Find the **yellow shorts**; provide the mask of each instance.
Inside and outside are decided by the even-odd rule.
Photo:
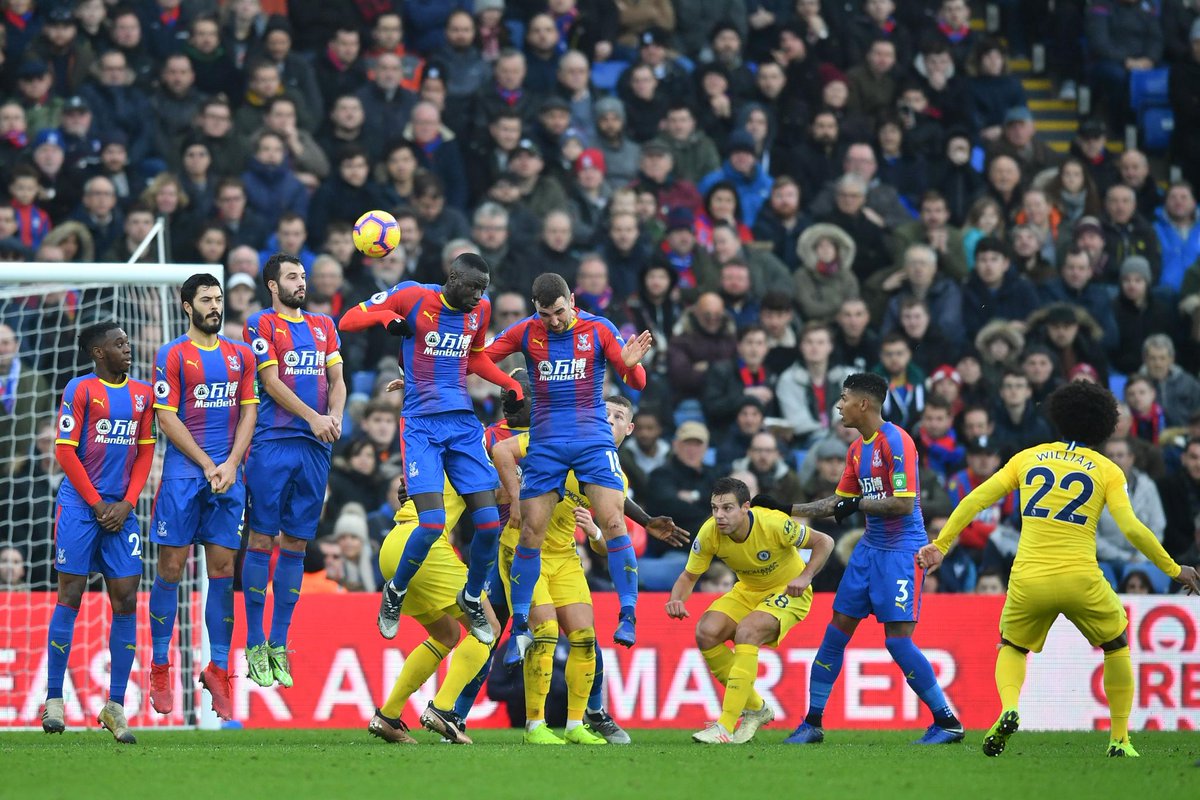
[[[468,569],[457,556],[444,534],[434,542],[425,560],[411,580],[401,612],[424,625],[434,622],[447,614],[457,618],[462,614],[456,603],[457,593],[464,587]],[[410,535],[416,526],[415,522],[395,525],[384,540],[379,555],[380,568],[385,580],[390,580],[396,569]]]
[[[541,575],[535,586],[531,608],[541,605],[550,605],[555,608],[577,603],[592,604],[591,595],[579,557],[574,553],[542,553]],[[498,569],[511,610],[511,570],[515,549],[501,544],[498,556]]]
[[[1094,573],[1069,573],[1040,578],[1024,579],[1015,576],[1010,582],[1000,621],[1000,634],[1008,642],[1034,652],[1042,651],[1049,630],[1060,614],[1072,622],[1093,647],[1113,640],[1125,632],[1128,622],[1124,608],[1108,582],[1097,569]]]
[[[807,616],[812,600],[812,588],[808,588],[801,597],[792,597],[786,593],[786,583],[767,591],[749,590],[739,582],[731,590],[715,600],[706,611],[721,613],[731,618],[735,623],[740,623],[750,612],[759,611],[769,614],[779,622],[779,635],[773,642],[769,642],[766,646],[777,647],[793,626],[801,621]]]

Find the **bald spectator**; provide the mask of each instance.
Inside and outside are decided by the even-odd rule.
[[[913,217],[904,206],[895,188],[880,181],[877,176],[878,163],[870,144],[858,143],[847,148],[842,164],[844,174],[854,174],[866,183],[865,204],[862,211],[870,221],[881,228],[890,229],[911,221]],[[811,213],[817,216],[826,215],[833,210],[838,189],[834,181],[825,185],[810,206]],[[864,247],[860,240],[859,247]]]
[[[506,108],[515,110],[521,117],[523,123],[527,128],[533,125],[542,99],[524,86],[527,70],[526,58],[520,51],[510,48],[502,50],[493,65],[491,79],[484,82],[474,98],[474,113],[471,129],[475,131],[483,131],[498,112]]]
[[[363,103],[366,115],[366,125],[374,130],[385,131],[403,131],[409,120],[411,112],[417,100],[415,95],[401,86],[403,72],[400,58],[391,52],[379,56],[375,68],[375,73],[372,81],[362,86],[356,93]]]
[[[1116,284],[1119,279],[1117,272],[1125,259],[1131,256],[1141,256],[1149,262],[1153,277],[1152,285],[1157,284],[1161,273],[1161,247],[1157,236],[1149,221],[1141,217],[1137,211],[1137,201],[1135,190],[1122,183],[1111,186],[1105,194],[1103,228],[1105,244],[1105,252],[1108,256],[1104,273],[1098,277],[1105,283]]]
[[[668,381],[673,388],[675,400],[698,399],[704,390],[710,367],[735,355],[737,347],[733,320],[726,312],[723,300],[714,292],[707,292],[700,295],[695,304],[685,314],[678,327],[679,333],[673,336],[668,354]]]
[[[1145,221],[1152,222],[1155,218],[1156,211],[1163,203],[1163,196],[1150,172],[1150,164],[1145,154],[1135,149],[1130,149],[1121,154],[1117,162],[1121,183],[1133,189],[1136,199],[1137,212]]]

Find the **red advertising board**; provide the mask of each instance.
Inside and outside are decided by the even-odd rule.
[[[405,617],[399,638],[387,643],[375,631],[376,595],[340,594],[305,597],[297,608],[290,636],[295,687],[262,689],[242,678],[234,679],[236,717],[248,727],[357,727],[365,724],[403,666],[404,656],[425,637],[418,625]],[[624,726],[697,728],[719,715],[721,688],[711,677],[693,639],[694,623],[712,597],[693,596],[690,621],[669,620],[662,611],[666,595],[643,594],[640,601],[639,644],[631,650],[604,645],[607,707]],[[1191,597],[1128,597],[1137,692],[1132,720],[1136,728],[1200,729],[1200,605]],[[969,728],[987,727],[998,713],[993,674],[1001,598],[954,595],[926,595],[915,640],[930,659],[950,701]],[[1024,729],[1090,729],[1107,725],[1101,678],[1102,656],[1062,619],[1052,630],[1045,653],[1032,657],[1021,711]],[[825,714],[828,728],[918,728],[928,723],[928,714],[907,686],[885,648],[882,627],[867,620],[855,636]],[[23,622],[0,631],[0,727],[37,725],[45,688],[45,631],[54,603],[54,594],[0,594],[0,616],[12,620],[20,608]],[[780,727],[798,723],[806,709],[809,666],[831,614],[832,595],[818,595],[807,621],[796,627],[778,650],[761,650],[758,690],[776,709]],[[89,594],[77,628],[66,693],[69,725],[89,724],[104,701],[107,682],[108,601],[100,594]],[[143,691],[148,682],[149,642],[145,597],[140,598],[139,648],[126,705],[135,726],[162,724],[164,720],[149,709]],[[471,718],[472,727],[507,726],[505,707],[483,697]],[[617,612],[614,595],[596,596],[601,641],[608,641]],[[434,694],[433,679],[411,700],[411,720]],[[245,641],[239,598],[235,643]],[[234,670],[244,675],[242,650],[235,648]],[[168,723],[182,723],[178,712]]]

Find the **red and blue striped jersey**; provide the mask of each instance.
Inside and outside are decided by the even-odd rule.
[[[916,550],[928,543],[921,510],[917,452],[913,440],[903,429],[890,422],[884,422],[881,428],[868,440],[859,437],[847,451],[845,470],[835,492],[842,497],[860,496],[866,499],[879,499],[889,496],[914,498],[913,512],[901,517],[885,517],[866,513],[866,530],[863,539],[868,545],[887,550]]]
[[[513,428],[509,426],[506,420],[501,420],[486,427],[484,431],[484,442],[486,451],[490,456],[496,444],[528,431],[528,428]],[[507,526],[510,515],[510,503],[498,503],[497,506],[500,517],[502,529]]]
[[[473,411],[472,401],[467,391],[467,365],[471,352],[483,352],[491,314],[490,302],[485,296],[476,308],[468,312],[453,307],[445,299],[440,285],[407,281],[376,294],[359,305],[365,311],[386,308],[405,318],[414,330],[414,336],[402,339],[400,364],[404,371],[405,385],[404,413],[406,417],[423,416],[451,411]]]
[[[259,403],[255,388],[254,356],[246,345],[221,336],[212,348],[203,347],[184,335],[159,348],[156,360],[154,392],[155,400],[154,408],[176,413],[202,450],[218,465],[228,459],[243,405]],[[203,470],[168,439],[163,468],[163,479],[203,477]]]
[[[104,502],[121,501],[128,490],[138,444],[155,444],[155,432],[153,422],[153,390],[149,384],[129,378],[119,384],[104,382],[94,372],[71,380],[65,389],[58,418],[56,443],[76,447],[78,456],[91,483]],[[82,495],[67,477],[59,486],[57,498],[60,505],[88,507]]]
[[[329,316],[301,311],[299,317],[286,316],[268,308],[253,314],[246,322],[243,335],[257,361],[257,371],[277,364],[279,378],[301,401],[321,415],[328,414],[328,368],[341,363],[340,342],[335,323]],[[281,439],[302,436],[319,443],[306,422],[283,408],[266,392],[262,392],[255,434],[255,440]],[[332,445],[320,443],[328,449]]]
[[[524,352],[531,385],[531,441],[568,440],[612,440],[611,427],[608,423],[603,395],[606,364],[610,362],[620,371],[626,370],[620,353],[625,344],[613,323],[605,318],[577,310],[575,320],[567,330],[558,334],[548,331],[541,319],[535,315],[516,322],[500,334],[487,349],[488,356],[496,362],[515,352]]]

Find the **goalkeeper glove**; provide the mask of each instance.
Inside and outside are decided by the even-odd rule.
[[[751,506],[780,511],[790,516],[792,508],[792,504],[786,504],[767,494],[757,494],[751,501]]]
[[[833,516],[838,523],[842,522],[847,518],[858,512],[861,499],[858,495],[853,497],[845,497],[838,500],[834,507],[834,512]]]
[[[409,322],[403,317],[397,317],[387,322],[386,329],[390,335],[405,338],[414,336],[414,331]]]
[[[512,416],[521,412],[524,408],[525,400],[516,390],[508,389],[502,391],[502,410],[506,416]]]

